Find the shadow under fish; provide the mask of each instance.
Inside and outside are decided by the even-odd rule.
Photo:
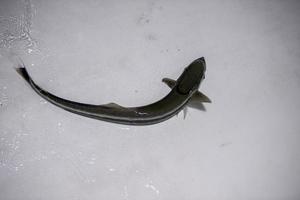
[[[133,125],[149,125],[158,123],[166,120],[177,114],[182,110],[186,111],[186,106],[205,111],[205,106],[201,103],[211,103],[211,100],[205,95],[198,90],[199,87],[202,81],[205,77],[206,66],[205,59],[202,57],[192,62],[189,66],[185,68],[183,72],[177,80],[166,78],[161,80],[168,85],[172,90],[162,99],[154,103],[148,105],[137,107],[124,107],[114,103],[99,105],[91,105],[72,101],[61,98],[50,93],[38,86],[32,79],[25,68],[24,64],[20,65],[16,70],[30,85],[34,91],[47,101],[70,112],[87,117],[114,123]]]

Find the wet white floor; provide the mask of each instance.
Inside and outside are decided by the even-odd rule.
[[[7,0],[0,2],[0,200],[61,199],[87,200],[106,199],[144,200],[153,199],[174,200],[191,199],[300,199],[300,92],[300,28],[299,1],[172,1],[157,0],[129,1],[67,1]],[[200,89],[212,99],[213,103],[206,106],[207,112],[189,109],[185,120],[182,114],[158,125],[136,127],[113,124],[86,118],[67,112],[44,101],[14,71],[19,57],[23,60],[33,78],[39,85],[57,95],[72,100],[94,104],[114,102],[124,106],[136,106],[151,103],[163,97],[170,90],[160,81],[164,77],[177,78],[185,67],[195,59],[203,56],[207,59],[207,75]]]

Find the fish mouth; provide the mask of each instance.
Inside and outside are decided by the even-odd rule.
[[[202,57],[198,59],[203,62],[204,63],[205,63],[205,59],[206,58]]]
[[[197,59],[193,62],[202,62],[203,64],[207,63],[205,61],[205,58],[203,57],[201,57]]]
[[[206,62],[204,57],[201,57],[199,58],[193,61],[195,62],[192,63],[197,63],[201,64],[203,72],[207,71],[206,70]]]

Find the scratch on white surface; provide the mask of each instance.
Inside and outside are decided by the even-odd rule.
[[[115,172],[117,170],[114,168],[109,168],[108,170],[111,172]]]
[[[8,96],[4,93],[2,91],[0,98],[0,102],[1,106],[5,105],[4,106],[8,104],[8,100],[9,100]],[[3,90],[5,90],[4,87]]]
[[[85,182],[88,183],[95,183],[96,181],[97,180],[92,178],[90,179],[85,179]]]
[[[221,144],[220,143],[219,147],[224,147],[228,146],[232,144],[232,142],[226,142]]]
[[[54,150],[51,150],[50,153],[52,155],[54,155],[58,153]]]
[[[92,165],[96,163],[93,161],[90,161],[86,162],[90,165]]]
[[[17,173],[20,169],[22,169],[24,165],[22,164],[24,163],[19,163],[21,164],[17,164],[14,168],[14,169]]]
[[[47,104],[47,101],[42,98],[40,98],[40,104]]]
[[[27,135],[20,130],[17,131],[17,133],[9,132],[11,131],[7,131],[3,130],[5,131],[0,132],[0,145],[1,149],[0,154],[0,166],[5,167],[6,167],[11,170],[17,171],[21,168],[23,167],[23,163],[18,163],[21,162],[17,160],[16,157],[21,151],[20,150],[22,146],[22,143],[23,137]]]
[[[158,196],[160,193],[160,192],[152,183],[152,181],[151,181],[145,185],[145,187],[150,189],[153,190]]]
[[[95,183],[96,181],[96,179],[90,178],[86,175],[87,171],[88,170],[84,170],[80,164],[80,162],[77,157],[76,155],[75,155],[71,152],[64,152],[64,154],[61,154],[61,158],[67,161],[66,164],[68,164],[71,168],[71,169],[74,173],[75,176],[77,176],[78,180],[82,181],[84,183]]]
[[[126,185],[124,187],[124,199],[127,200],[128,200],[128,189]]]
[[[128,127],[119,127],[120,129],[125,130],[130,130],[130,128]]]
[[[60,133],[64,132],[65,129],[64,128],[62,123],[60,122],[57,123],[58,129],[59,134]]]
[[[96,164],[95,163],[97,159],[95,154],[92,154],[88,162],[86,162],[90,165]]]
[[[40,154],[36,156],[35,155],[34,159],[39,161],[48,159],[48,156],[45,154]]]
[[[0,47],[4,47],[9,48],[20,42],[24,41],[27,43],[26,46],[28,53],[30,53],[34,50],[29,47],[33,47],[36,48],[36,43],[34,39],[32,38],[31,33],[32,23],[32,19],[35,14],[35,10],[33,5],[30,0],[26,0],[23,2],[24,6],[24,12],[23,14],[19,16],[11,17],[0,16],[0,23],[2,24],[3,28],[4,29],[0,31]]]

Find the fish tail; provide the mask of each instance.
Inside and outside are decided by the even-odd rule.
[[[24,64],[23,66],[20,65],[16,68],[15,69],[19,75],[23,77],[24,79],[25,80],[29,83],[31,79],[25,67],[24,68]]]

